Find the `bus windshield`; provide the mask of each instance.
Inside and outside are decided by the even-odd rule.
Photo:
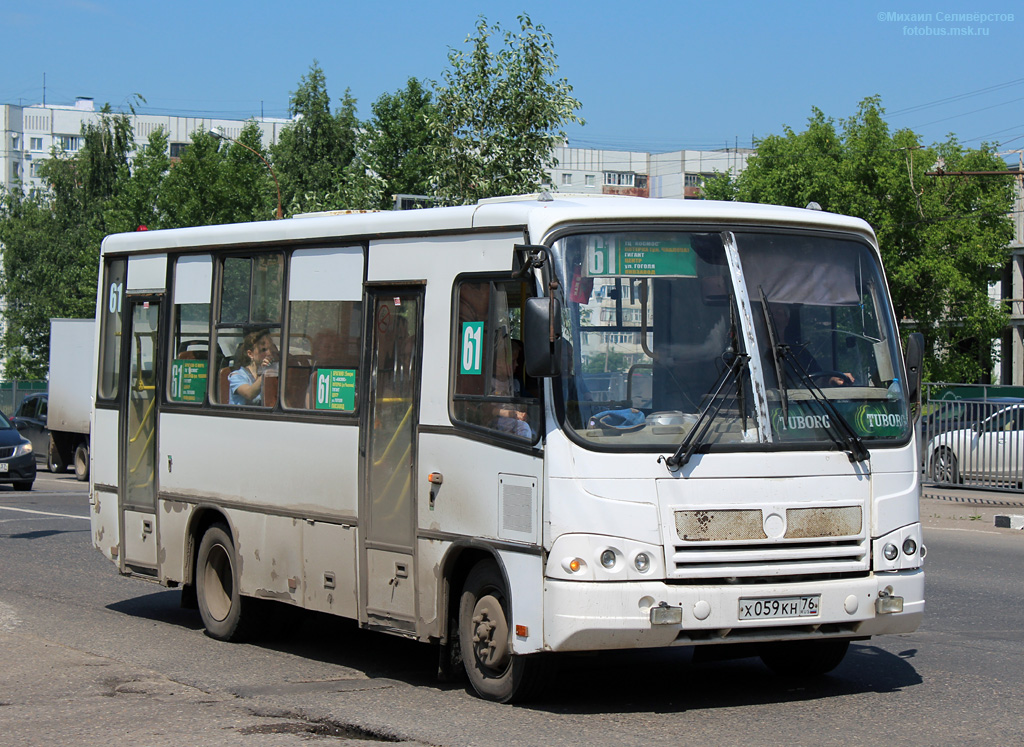
[[[563,424],[586,443],[601,448],[675,449],[700,420],[700,441],[707,444],[800,443],[832,449],[848,440],[905,439],[908,427],[907,404],[900,384],[897,339],[879,266],[868,244],[848,238],[787,232],[617,231],[566,236],[554,243],[565,285],[564,330],[569,344],[561,383]],[[742,270],[747,299],[741,305],[736,298],[732,267]]]

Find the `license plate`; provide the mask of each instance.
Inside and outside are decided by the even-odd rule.
[[[797,596],[759,598],[740,598],[739,603],[739,619],[764,619],[818,616],[820,606],[820,595],[801,595]]]
[[[8,472],[9,468],[9,464],[6,462],[0,462],[0,473],[4,473]]]

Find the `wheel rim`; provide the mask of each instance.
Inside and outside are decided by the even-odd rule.
[[[948,452],[940,451],[936,458],[936,476],[939,482],[954,482],[954,477],[955,469],[953,465],[953,458]]]
[[[472,624],[473,649],[477,660],[484,667],[493,671],[501,671],[506,667],[510,658],[508,628],[507,621],[499,599],[493,595],[489,594],[482,597],[477,601],[473,611]]]
[[[211,548],[207,560],[204,572],[204,583],[203,590],[207,609],[212,617],[219,622],[227,618],[231,608],[233,591],[233,582],[231,562],[226,550],[223,546],[218,544]]]

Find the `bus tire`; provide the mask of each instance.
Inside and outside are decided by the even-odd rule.
[[[806,678],[824,675],[837,667],[846,655],[850,641],[839,639],[818,640],[786,641],[767,644],[760,649],[760,657],[765,665],[775,673],[785,677]]]
[[[49,472],[58,474],[66,471],[67,466],[62,455],[55,442],[52,433],[49,439],[47,460],[47,464]]]
[[[494,561],[486,560],[478,563],[471,569],[463,586],[459,609],[459,645],[464,666],[473,689],[484,699],[505,703],[523,701],[538,694],[545,679],[547,660],[544,656],[513,655],[510,630],[509,598],[501,572]]]
[[[240,640],[243,636],[243,599],[239,591],[238,564],[234,546],[227,526],[217,523],[210,526],[203,535],[198,551],[195,582],[197,602],[206,633],[213,638],[226,641]]]
[[[76,479],[83,482],[89,480],[90,464],[89,446],[84,442],[79,444],[75,450],[74,457],[74,467]]]

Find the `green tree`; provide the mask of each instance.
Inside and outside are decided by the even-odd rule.
[[[1006,248],[1012,237],[1012,226],[1007,216],[1013,205],[1012,178],[1008,177],[926,177],[939,166],[948,171],[1005,171],[1006,166],[989,145],[967,150],[953,137],[927,148],[917,134],[907,128],[890,133],[879,98],[873,96],[862,101],[855,115],[837,124],[815,108],[803,133],[786,128],[783,134],[762,139],[744,171],[735,180],[724,174],[708,182],[703,195],[710,199],[728,199],[802,207],[813,201],[828,211],[859,216],[871,224],[878,237],[896,313],[905,326],[924,333],[929,354],[925,365],[932,380],[971,381],[982,380],[993,367],[992,341],[1002,333],[1007,313],[989,302],[987,284],[998,278],[1007,257]]]
[[[231,223],[272,219],[276,211],[276,194],[268,168],[252,150],[266,157],[261,142],[260,128],[253,120],[246,123],[238,137],[230,141],[222,140],[207,132],[198,131],[193,133],[190,144],[184,151],[180,159],[161,182],[157,196],[157,226],[163,228]]]
[[[157,204],[163,182],[170,169],[170,159],[168,155],[168,139],[166,131],[161,127],[150,134],[146,145],[139,149],[130,167],[124,166],[119,177],[119,186],[110,202],[105,218],[107,227],[111,233],[133,231],[142,226],[152,229],[161,227],[158,215]]]
[[[356,113],[356,100],[346,91],[339,109],[332,113],[324,73],[315,59],[308,74],[302,77],[290,100],[290,113],[297,120],[282,131],[278,141],[271,149],[273,160],[280,182],[283,204],[289,214],[314,210],[352,207],[345,203],[346,191],[343,187],[359,174],[348,170],[355,157],[359,123]]]
[[[454,49],[449,52],[449,68],[443,74],[443,85],[437,85],[436,109],[430,123],[437,141],[433,147],[435,194],[450,203],[469,204],[486,197],[535,191],[544,183],[548,169],[555,165],[553,147],[567,138],[563,128],[569,122],[584,123],[576,113],[581,104],[572,96],[572,86],[563,78],[555,79],[557,59],[550,34],[524,14],[519,16],[520,34],[503,33],[498,23],[490,26],[484,16],[478,21],[475,35],[467,37],[468,51]],[[490,41],[492,35],[504,39],[498,51],[492,51]]]
[[[380,180],[381,201],[375,207],[383,209],[390,208],[395,194],[430,195],[431,189],[433,158],[431,149],[440,144],[428,124],[435,114],[430,91],[415,78],[409,78],[405,88],[393,94],[382,94],[372,105],[372,117],[364,124],[358,147],[359,157],[368,173]]]
[[[50,317],[92,317],[95,312],[96,282],[100,242],[108,230],[105,214],[119,187],[119,176],[125,173],[134,135],[127,115],[113,115],[105,105],[97,122],[83,125],[81,149],[73,155],[55,151],[39,167],[49,189],[29,194],[20,188],[9,191],[0,198],[0,239],[3,249],[0,295],[6,300],[5,325],[0,340],[0,350],[7,359],[5,376],[20,378],[43,378],[48,370]]]

